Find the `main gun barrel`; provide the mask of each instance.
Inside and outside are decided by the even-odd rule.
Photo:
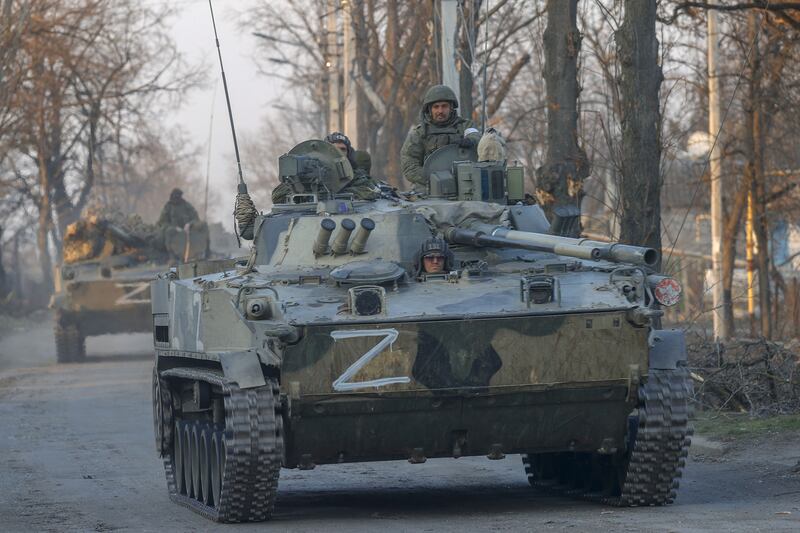
[[[562,237],[548,234],[512,230],[505,227],[476,222],[464,227],[456,228],[472,231],[493,239],[502,239],[505,244],[496,244],[496,246],[505,246],[550,252],[562,255],[585,259],[602,259],[616,262],[640,264],[652,267],[656,265],[659,259],[659,253],[652,248],[596,241],[588,239]],[[531,248],[526,246],[534,246],[539,248]]]
[[[505,247],[547,252],[584,259],[600,260],[601,252],[598,248],[594,248],[566,243],[532,243],[498,236],[488,235],[478,230],[452,227],[445,231],[445,238],[451,243],[463,244],[481,247]]]

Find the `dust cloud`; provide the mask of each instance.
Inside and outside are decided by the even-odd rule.
[[[45,311],[34,313],[0,336],[0,372],[11,370],[57,364],[53,330],[53,313]],[[102,335],[86,338],[86,362],[114,361],[153,358],[152,338],[150,333]]]

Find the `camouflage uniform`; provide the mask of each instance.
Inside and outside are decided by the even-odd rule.
[[[427,182],[422,175],[423,163],[428,156],[437,149],[451,144],[455,144],[476,146],[480,138],[480,134],[470,120],[458,116],[457,111],[458,104],[455,94],[448,86],[438,85],[429,89],[426,93],[420,115],[421,123],[411,128],[401,150],[401,164],[403,177],[415,184],[427,187]],[[430,110],[432,103],[448,100],[452,106],[451,117],[443,124],[437,124],[433,122]]]
[[[158,246],[169,253],[171,258],[188,261],[189,257],[184,257],[188,248],[193,255],[198,250],[202,250],[201,256],[205,256],[208,252],[209,238],[207,224],[200,220],[197,212],[191,204],[182,198],[182,191],[176,188],[171,192],[169,201],[164,205],[157,223],[160,230]],[[189,234],[185,233],[184,228],[189,224]],[[194,239],[205,240],[204,246]],[[191,240],[195,244],[187,245],[187,239]]]
[[[370,175],[371,171],[371,156],[367,151],[363,150],[354,150],[353,155],[351,161],[352,166],[353,164],[354,173],[361,171],[366,175]]]
[[[356,199],[365,200],[372,200],[376,199],[381,195],[376,181],[370,176],[371,166],[371,157],[367,151],[361,150],[354,150],[350,159],[354,174],[354,178],[348,185],[343,188],[341,192],[347,194],[353,194]]]
[[[170,195],[170,199],[164,206],[158,220],[157,225],[161,227],[183,227],[188,223],[199,220],[199,215],[193,206],[187,201],[182,198],[182,190],[175,188]]]

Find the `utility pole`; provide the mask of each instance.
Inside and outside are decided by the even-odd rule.
[[[712,144],[710,155],[710,176],[712,252],[712,274],[711,278],[713,303],[713,326],[715,341],[726,341],[730,335],[724,317],[724,296],[722,278],[722,257],[721,250],[723,234],[723,214],[722,191],[721,150],[717,137],[720,132],[720,116],[719,81],[717,69],[719,36],[717,14],[715,9],[707,9],[708,82],[709,96],[709,133]],[[716,4],[718,0],[711,0],[709,4]]]
[[[348,136],[354,146],[358,144],[358,116],[359,112],[358,103],[358,88],[353,78],[354,67],[356,55],[356,41],[352,26],[352,2],[348,0],[341,0],[343,44],[342,70],[343,80],[343,133]]]
[[[338,26],[339,0],[326,0],[326,47],[327,51],[326,66],[328,70],[328,125],[326,134],[332,131],[342,131],[344,127],[342,113],[343,108],[341,96],[342,92],[341,87],[342,83],[341,76],[341,56],[338,39]]]
[[[442,84],[446,85],[452,89],[457,96],[460,94],[460,80],[455,61],[455,50],[458,9],[459,0],[441,0],[441,30],[440,34],[441,38],[442,64]],[[469,66],[462,64],[462,68],[469,68]]]

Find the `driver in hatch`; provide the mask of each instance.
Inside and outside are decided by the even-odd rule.
[[[437,237],[432,237],[423,242],[415,260],[415,274],[418,277],[424,274],[439,274],[449,272],[453,269],[454,257],[445,240]]]

